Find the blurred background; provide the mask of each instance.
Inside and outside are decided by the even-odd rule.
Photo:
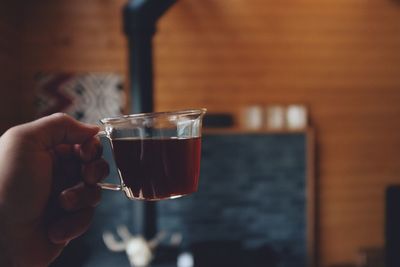
[[[231,155],[229,151],[219,157],[207,157],[221,150],[211,151],[213,147],[233,147],[236,141],[255,149],[261,144],[266,150],[268,169],[261,163],[260,173],[269,176],[268,168],[279,166],[283,170],[291,169],[280,160],[292,159],[297,176],[300,201],[301,218],[294,228],[303,231],[304,257],[318,266],[381,266],[387,231],[386,193],[388,186],[400,183],[400,2],[396,0],[344,0],[328,1],[306,0],[291,1],[251,0],[179,0],[159,19],[153,41],[154,93],[154,109],[158,111],[206,107],[210,115],[210,136],[204,143],[207,154],[203,166],[207,167],[222,157]],[[123,30],[123,7],[127,4],[127,0],[25,0],[0,0],[0,129],[3,133],[8,127],[36,118],[38,113],[37,93],[46,74],[68,75],[118,75],[109,86],[117,88],[115,93],[104,97],[123,95],[115,99],[113,112],[129,113],[132,105],[129,68],[129,53],[127,37]],[[105,193],[106,203],[99,208],[104,211],[96,219],[91,235],[97,237],[105,259],[112,255],[101,242],[102,225],[134,224],[141,212],[121,196]],[[282,119],[279,110],[287,111],[293,105],[306,110],[307,120],[294,130],[287,126],[265,127],[268,107],[278,107],[277,120]],[[156,218],[161,229],[165,223],[171,231],[192,231],[179,228],[179,223],[168,217],[174,210],[178,218],[197,205],[180,202],[177,206],[158,208],[163,214]],[[260,259],[257,266],[297,266],[292,263],[265,263]],[[264,228],[268,231],[269,218],[264,218],[254,235]],[[218,140],[237,136],[249,138],[223,143]],[[268,202],[268,191],[260,192],[259,203]],[[271,138],[258,141],[254,137],[254,131]],[[367,265],[366,258],[377,258],[375,265]],[[129,266],[127,259],[118,261],[121,266]],[[240,214],[247,209],[242,206],[234,211]],[[292,173],[282,178],[292,182]],[[201,179],[206,176],[207,169],[202,169]],[[111,210],[118,210],[119,215],[110,215]],[[248,165],[243,163],[244,177]],[[243,220],[243,225],[252,221],[251,215],[248,221]],[[257,211],[262,218],[263,207]],[[275,150],[284,146],[285,151]]]

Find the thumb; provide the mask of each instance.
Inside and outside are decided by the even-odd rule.
[[[29,131],[41,145],[47,149],[56,146],[60,144],[81,144],[98,133],[99,127],[94,125],[84,124],[63,113],[56,113],[51,115],[37,120],[32,122],[25,125],[27,131]]]

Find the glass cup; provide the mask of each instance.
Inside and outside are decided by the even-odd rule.
[[[197,191],[200,169],[202,120],[206,112],[206,108],[196,110],[186,110],[171,112],[163,112],[136,114],[110,118],[105,118],[100,120],[104,127],[104,131],[100,132],[99,136],[105,137],[109,140],[118,171],[120,184],[100,183],[99,185],[104,189],[123,191],[129,199],[156,200],[175,198]]]

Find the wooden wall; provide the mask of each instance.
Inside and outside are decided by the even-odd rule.
[[[163,109],[203,106],[208,107],[210,111],[222,111],[237,112],[240,107],[248,104],[295,103],[304,103],[309,106],[313,125],[317,130],[319,191],[319,242],[320,262],[325,266],[339,262],[354,261],[358,250],[363,247],[382,247],[384,242],[384,192],[387,184],[400,182],[400,2],[386,0],[342,0],[330,1],[304,0],[296,1],[234,0],[222,1],[181,1],[162,21],[156,41],[157,107]]]
[[[23,3],[22,13],[24,18],[21,33],[23,37],[24,44],[22,56],[23,60],[21,79],[25,90],[22,96],[28,105],[23,112],[23,120],[29,120],[35,111],[32,102],[34,91],[34,77],[40,72],[115,72],[125,74],[127,63],[127,54],[125,40],[122,30],[121,10],[125,0],[92,0],[88,1],[70,0],[42,0],[38,1],[30,0]]]
[[[354,260],[360,247],[383,246],[384,202],[384,191],[387,184],[400,182],[400,62],[400,2],[393,0],[343,0],[329,1],[307,0],[290,1],[254,0],[226,0],[212,1],[180,0],[162,20],[155,41],[156,106],[158,110],[192,107],[206,107],[212,112],[223,111],[235,113],[243,106],[251,104],[290,103],[304,103],[309,106],[313,125],[316,129],[318,145],[319,205],[319,249],[321,266]],[[32,78],[38,71],[111,71],[126,72],[126,44],[123,36],[120,13],[124,0],[60,0],[24,1],[18,0],[24,11],[21,17],[22,54],[21,75],[23,94],[17,94],[20,104],[14,109],[7,109],[10,115],[22,112],[20,118],[10,117],[10,122],[28,120],[32,113]],[[1,29],[1,38],[8,35],[7,30]],[[1,45],[11,46],[2,38]]]

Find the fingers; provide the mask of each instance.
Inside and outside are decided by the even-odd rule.
[[[85,183],[82,182],[71,188],[66,189],[60,194],[59,199],[60,206],[67,212],[63,217],[51,225],[48,232],[48,236],[51,241],[56,244],[64,244],[84,233],[88,228],[93,215],[93,208],[99,204],[101,197],[101,188],[95,185],[98,182],[107,176],[109,171],[108,165],[102,158],[85,164],[83,167],[82,173]]]
[[[95,206],[97,206],[101,198],[101,189],[97,186],[89,186],[81,183],[62,192],[59,197],[60,206],[68,212],[62,217],[51,225],[49,226],[48,237],[55,244],[64,244],[84,233],[89,228],[93,215]]]
[[[70,181],[70,183],[59,183],[62,184],[66,184],[70,186],[79,181],[75,179],[71,179],[71,177],[79,177],[79,179],[83,179],[87,184],[94,185],[103,179],[108,175],[109,171],[108,163],[103,159],[101,158],[102,154],[102,146],[99,139],[94,136],[80,146],[79,144],[71,145],[64,144],[56,146],[53,150],[55,156],[56,168],[55,173],[58,173],[58,182],[62,182],[59,179],[65,177],[66,181]]]
[[[53,150],[55,154],[58,158],[65,159],[69,159],[73,157],[74,155],[73,147],[71,145],[67,144],[63,144],[56,146]]]
[[[100,158],[102,155],[103,148],[98,138],[92,137],[82,144],[76,144],[72,145],[68,144],[60,144],[53,148],[54,154],[59,158],[64,160],[66,159],[70,159],[74,158],[79,159],[83,162],[88,162]]]
[[[86,141],[86,142],[79,146],[78,154],[80,158],[83,162],[89,162],[95,159],[97,159],[101,157],[103,151],[102,146],[99,139],[95,137],[93,137]]]
[[[89,208],[82,210],[66,215],[51,225],[50,226],[48,232],[48,239],[55,244],[64,244],[78,237],[88,230],[94,213],[94,208]]]
[[[90,208],[94,207],[98,205],[101,199],[101,188],[97,186],[88,186],[83,183],[81,183],[73,187],[65,190],[60,194],[59,199],[60,206],[67,211],[75,211],[83,209]]]
[[[94,161],[87,163],[83,165],[82,174],[84,182],[88,184],[89,185],[95,185],[99,182],[105,178],[106,178],[109,173],[109,166],[107,162],[103,159],[99,159]]]
[[[108,175],[109,171],[108,163],[103,159],[99,159],[84,165],[83,164],[82,175],[84,182],[82,182],[73,187],[67,189],[61,192],[59,199],[61,207],[68,211],[72,211],[84,208],[91,207],[95,207],[99,203],[100,199],[100,194],[101,190],[96,184],[103,179]]]
[[[81,144],[88,140],[91,136],[92,137],[99,132],[99,127],[82,123],[65,114],[61,113],[58,113],[42,118],[30,123],[24,125],[25,131],[27,131],[35,137],[44,148],[51,148],[56,146],[60,144]]]

